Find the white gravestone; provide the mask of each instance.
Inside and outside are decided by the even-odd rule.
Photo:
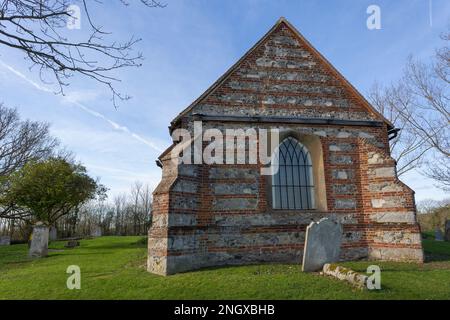
[[[48,255],[48,248],[49,228],[45,225],[41,224],[38,224],[33,227],[33,230],[31,244],[29,254],[30,257],[44,257]]]
[[[49,239],[50,241],[54,241],[57,240],[57,230],[54,226],[50,227],[49,234]]]
[[[9,246],[10,244],[11,239],[10,236],[0,236],[0,246]]]
[[[442,241],[444,240],[443,237],[442,231],[438,228],[436,228],[435,231],[435,241]]]
[[[312,272],[320,270],[323,268],[324,264],[339,261],[340,249],[342,238],[343,229],[341,224],[328,218],[324,218],[317,222],[313,222],[306,228],[306,236],[303,257],[302,272]]]
[[[100,227],[99,226],[95,226],[92,228],[91,235],[93,237],[101,237],[102,235],[102,231]]]

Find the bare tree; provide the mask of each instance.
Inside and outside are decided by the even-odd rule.
[[[106,201],[105,197],[89,201],[74,209],[68,214],[62,217],[54,224],[58,231],[58,234],[63,237],[84,236],[90,235],[94,226],[101,226],[103,235],[145,235],[151,223],[151,209],[152,205],[151,190],[148,184],[137,181],[132,185],[129,193],[117,195],[112,201]],[[3,233],[13,235],[15,239],[27,239],[27,233],[31,232],[29,225],[29,219],[2,219],[0,216],[0,235]]]
[[[151,221],[151,193],[150,188],[148,184],[144,185],[141,181],[136,181],[131,187],[130,196],[132,217],[133,223],[133,234],[137,235],[145,233],[147,230]]]
[[[417,204],[418,212],[421,214],[426,214],[431,212],[438,208],[443,207],[449,206],[450,204],[450,198],[445,198],[441,200],[428,199],[424,199],[418,202]]]
[[[133,226],[134,234],[138,234],[139,232],[138,227],[140,224],[140,202],[142,190],[142,183],[138,181],[137,181],[132,185],[131,190],[131,198],[132,204],[131,202],[133,217]]]
[[[408,110],[411,102],[411,97],[406,87],[400,82],[387,87],[383,87],[377,83],[372,87],[368,97],[374,107],[376,108],[399,130],[396,138],[390,141],[391,152],[392,156],[397,162],[397,174],[400,176],[411,170],[421,167],[423,163],[425,153],[432,148],[424,142],[426,142],[423,137],[416,135],[412,127],[409,122],[409,118],[414,117],[413,113],[402,112],[399,110]]]
[[[146,233],[151,222],[151,213],[152,201],[150,188],[148,184],[144,184],[140,181],[136,181],[132,185],[128,194],[117,195],[114,199],[113,207],[114,215],[114,224],[115,234],[120,235],[140,235]]]
[[[126,230],[125,229],[124,223],[126,214],[127,200],[126,196],[127,195],[123,194],[122,195],[118,195],[114,197],[115,221],[115,231],[117,235],[120,235],[125,234]]]
[[[114,85],[119,80],[110,73],[114,70],[125,67],[139,67],[142,63],[142,53],[133,53],[133,47],[140,39],[132,37],[128,40],[123,42],[113,41],[107,43],[106,38],[110,34],[104,31],[102,27],[95,23],[92,14],[92,6],[102,4],[102,1],[86,0],[2,0],[0,4],[0,45],[22,52],[28,59],[33,67],[38,68],[41,79],[45,82],[49,81],[58,85],[58,93],[64,93],[64,87],[68,85],[69,78],[76,74],[84,76],[106,85],[111,90],[113,103],[116,107],[117,99],[125,100],[130,97],[117,91]],[[86,39],[80,41],[70,38],[66,28],[68,19],[76,22],[82,15],[87,22],[88,34]],[[165,7],[158,0],[139,0],[143,5],[149,7]],[[126,7],[130,4],[124,0],[118,0]],[[74,8],[78,8],[79,12],[75,12]]]
[[[149,185],[147,184],[146,183],[142,190],[141,195],[141,208],[142,206],[141,215],[141,221],[143,222],[142,226],[144,227],[144,231],[147,232],[148,229],[151,224],[152,218],[152,193]]]
[[[450,51],[447,43],[450,39],[450,32],[441,37],[446,43],[442,48],[438,49],[431,62],[426,63],[410,58],[405,68],[404,73],[400,81],[385,88],[374,87],[369,97],[372,103],[397,126],[402,130],[397,139],[392,142],[393,153],[399,163],[399,174],[418,167],[425,166],[423,173],[435,180],[442,189],[450,191],[450,108],[449,104],[450,94]]]
[[[5,176],[15,171],[29,161],[41,159],[49,156],[54,153],[59,142],[49,134],[49,124],[40,122],[26,121],[21,121],[17,109],[8,108],[0,104],[0,176]]]
[[[450,95],[448,82],[446,83],[437,76],[433,65],[428,65],[411,58],[408,62],[403,80],[411,97],[411,103],[407,106],[399,108],[400,114],[408,121],[415,133],[421,137],[436,151],[448,157],[450,156],[450,134],[449,130],[450,118],[450,108],[449,103]],[[450,68],[450,63],[447,67]]]

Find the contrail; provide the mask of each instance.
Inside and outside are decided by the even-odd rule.
[[[155,150],[159,152],[164,151],[162,149],[152,142],[147,140],[139,135],[133,132],[127,127],[123,126],[112,120],[108,118],[102,114],[94,110],[75,100],[68,97],[64,97],[63,99],[76,106],[92,116],[99,118],[107,122],[113,129],[129,134],[133,138],[138,141],[145,144]],[[20,78],[24,80],[37,89],[44,92],[49,93],[53,93],[52,90],[35,82],[27,77],[22,73],[9,65],[0,60],[0,64],[5,68]]]
[[[429,17],[430,27],[432,27],[433,22],[432,17],[433,19],[432,12],[432,0],[429,0]]]
[[[0,59],[0,64],[5,68],[16,75],[17,76],[21,78],[33,86],[37,89],[41,91],[52,93],[53,91],[48,88],[41,85],[28,78],[23,74],[12,67],[6,64],[2,61]]]
[[[112,120],[108,118],[102,114],[98,112],[93,110],[86,106],[78,102],[71,99],[65,99],[69,102],[75,105],[86,112],[98,118],[102,119],[108,123],[116,130],[121,131],[130,135],[136,140],[147,145],[148,146],[159,152],[160,152],[164,151],[156,145],[150,141],[149,141],[137,134],[131,131],[128,127],[124,126],[123,126]]]

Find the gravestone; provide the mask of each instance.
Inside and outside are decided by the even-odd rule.
[[[435,231],[435,241],[442,241],[444,240],[443,237],[442,231],[438,228],[436,228]]]
[[[29,254],[30,257],[44,257],[48,255],[48,246],[49,232],[49,228],[45,225],[41,223],[37,223],[33,228],[33,230],[31,242]]]
[[[302,272],[314,272],[322,269],[324,264],[339,261],[340,249],[342,238],[343,229],[341,224],[328,218],[323,218],[317,222],[313,222],[306,228],[306,236],[303,257]]]
[[[54,241],[57,240],[57,230],[54,226],[50,227],[49,234],[49,239],[50,241]]]
[[[101,237],[102,235],[102,231],[100,227],[98,226],[94,226],[91,231],[91,236],[94,237]]]
[[[65,246],[67,248],[74,248],[78,246],[80,246],[80,242],[76,240],[69,240]]]
[[[450,220],[446,220],[445,227],[445,241],[446,241],[450,242]]]
[[[10,236],[0,236],[0,246],[9,246],[10,244],[11,239]]]

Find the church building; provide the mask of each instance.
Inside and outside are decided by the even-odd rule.
[[[395,160],[390,156],[389,140],[396,137],[397,129],[382,115],[285,19],[281,18],[254,46],[204,93],[171,122],[170,135],[182,128],[196,138],[195,124],[200,122],[203,130],[214,129],[226,135],[226,129],[278,130],[277,143],[268,147],[277,154],[277,169],[271,174],[263,174],[262,169],[274,164],[252,163],[211,163],[203,161],[190,163],[180,162],[181,155],[172,151],[184,141],[174,139],[173,144],[158,157],[157,163],[162,169],[162,179],[153,194],[153,219],[148,242],[148,272],[165,275],[212,266],[275,262],[302,264],[306,226],[327,216],[341,223],[343,228],[340,260],[354,260],[361,259],[423,262],[420,229],[417,222],[414,191],[397,178]],[[207,148],[208,144],[204,136],[199,149]],[[224,143],[224,154],[229,145]]]

